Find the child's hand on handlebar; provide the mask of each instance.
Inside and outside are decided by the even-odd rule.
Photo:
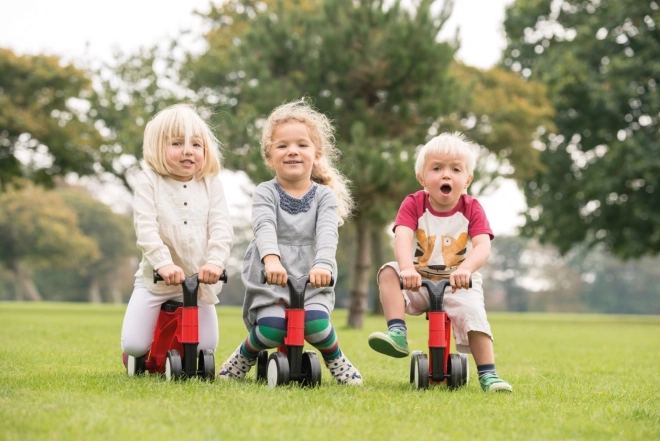
[[[286,270],[282,265],[280,261],[279,256],[275,255],[268,255],[263,259],[266,275],[267,283],[271,285],[279,285],[283,287],[287,287],[287,274]]]
[[[181,268],[174,264],[168,264],[158,269],[157,272],[163,279],[167,286],[175,285],[179,285],[183,283],[185,279],[185,273]]]
[[[326,287],[330,285],[332,278],[331,272],[325,269],[319,268],[312,268],[309,273],[309,282],[312,287],[317,288]]]
[[[470,289],[470,278],[472,273],[466,269],[457,268],[450,276],[449,280],[452,288],[452,293],[454,293],[459,289]]]
[[[414,267],[400,270],[400,277],[403,285],[403,289],[414,291],[419,291],[422,281],[421,275],[418,273]]]
[[[210,284],[214,284],[218,282],[223,272],[223,268],[217,265],[209,263],[207,263],[201,267],[198,272],[198,281],[201,283]]]

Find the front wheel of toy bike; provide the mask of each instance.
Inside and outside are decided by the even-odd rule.
[[[315,351],[307,351],[302,354],[302,379],[301,384],[302,386],[313,387],[320,385],[321,381],[321,364]]]
[[[285,385],[289,383],[290,375],[289,365],[287,356],[283,353],[278,351],[271,354],[269,358],[267,373],[267,379],[269,387],[273,388],[280,385]]]
[[[268,350],[263,350],[258,353],[256,367],[257,365],[256,372],[256,381],[267,381],[268,357]]]
[[[415,380],[415,365],[417,362],[417,356],[422,353],[422,351],[416,350],[411,353],[410,374],[410,383],[413,384]]]
[[[203,379],[211,381],[215,380],[215,368],[214,355],[212,350],[208,349],[200,350],[198,358],[198,376]]]
[[[146,355],[138,357],[134,357],[126,354],[127,359],[126,362],[126,368],[128,377],[144,374],[146,370]]]
[[[457,389],[465,385],[465,375],[463,367],[463,363],[459,354],[450,354],[448,361],[448,379],[447,384],[450,389],[453,390]]]
[[[169,350],[166,355],[165,370],[165,377],[167,381],[176,381],[182,379],[182,362],[181,357],[179,351],[175,350]]]
[[[414,386],[418,389],[427,389],[429,384],[429,375],[428,360],[427,355],[423,353],[419,353],[416,357],[416,361],[414,365]]]

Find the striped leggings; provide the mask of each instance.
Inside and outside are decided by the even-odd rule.
[[[283,306],[273,306],[265,308],[257,314],[257,322],[241,345],[240,351],[246,358],[255,359],[260,351],[278,347],[283,344],[286,333],[286,323]],[[323,359],[327,361],[337,359],[341,354],[336,333],[330,321],[329,314],[325,308],[315,305],[308,305],[306,309],[304,330],[305,340],[321,352]]]

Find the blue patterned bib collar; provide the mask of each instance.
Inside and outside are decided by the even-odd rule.
[[[318,185],[319,184],[313,182],[310,190],[299,199],[291,196],[283,190],[279,183],[275,182],[275,187],[279,193],[280,201],[280,207],[285,211],[291,214],[295,214],[308,211],[311,207],[311,203],[314,198]]]

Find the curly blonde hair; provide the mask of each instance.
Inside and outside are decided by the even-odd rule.
[[[208,175],[213,176],[220,172],[222,155],[219,150],[220,144],[208,125],[192,105],[184,104],[175,104],[162,110],[152,117],[145,127],[143,143],[143,156],[146,163],[149,167],[162,176],[170,176],[171,172],[166,161],[166,147],[173,138],[184,138],[186,145],[192,137],[198,139],[204,145],[204,165],[197,174],[197,178],[203,178]]]
[[[272,138],[273,133],[278,126],[293,121],[305,124],[309,130],[310,136],[317,149],[317,156],[314,162],[311,175],[312,181],[330,187],[336,195],[338,202],[339,225],[343,224],[344,220],[349,219],[354,206],[354,202],[349,189],[349,180],[339,172],[335,165],[341,153],[335,145],[335,131],[330,119],[315,109],[304,98],[299,100],[284,104],[274,109],[267,119],[262,130],[261,145],[261,154],[266,164],[270,166]]]

